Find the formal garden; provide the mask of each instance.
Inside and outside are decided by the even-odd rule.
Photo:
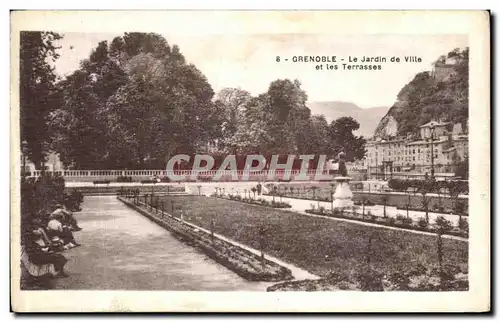
[[[270,255],[327,279],[332,274],[347,274],[352,277],[365,272],[367,267],[376,272],[380,272],[386,275],[397,274],[408,274],[423,267],[430,272],[452,270],[467,275],[468,243],[460,240],[444,238],[439,234],[434,236],[417,234],[400,230],[391,230],[381,227],[360,225],[352,222],[332,221],[327,218],[306,216],[290,211],[254,205],[230,199],[191,195],[179,196],[131,196],[131,198],[147,204],[153,209],[162,210],[181,220],[214,232],[255,249],[261,249]]]

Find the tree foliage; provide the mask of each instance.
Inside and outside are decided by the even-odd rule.
[[[80,68],[57,84],[58,108],[50,113],[49,124],[52,135],[51,147],[60,154],[61,159],[66,166],[80,169],[139,168],[163,168],[172,155],[180,153],[189,154],[204,152],[208,146],[216,149],[215,153],[224,154],[322,154],[335,155],[342,150],[347,153],[348,161],[364,157],[364,138],[355,136],[351,133],[359,128],[359,124],[352,118],[341,118],[328,124],[323,116],[312,116],[310,110],[306,107],[307,95],[298,80],[280,79],[270,82],[267,92],[254,96],[241,88],[225,88],[215,95],[206,77],[193,64],[188,64],[176,45],[171,46],[161,35],[150,33],[126,33],[121,37],[117,37],[110,42],[100,42],[87,59],[81,61]]]
[[[59,96],[55,88],[56,76],[52,63],[59,57],[58,51],[57,41],[63,37],[59,34],[51,32],[23,31],[20,36],[20,132],[21,142],[26,142],[26,151],[28,159],[32,161],[39,170],[45,160],[46,155],[49,149],[49,141],[50,135],[47,120],[49,113],[58,106]]]
[[[220,99],[218,100],[225,111],[223,125],[223,140],[220,146],[223,151],[242,154],[249,153],[282,154],[325,154],[333,157],[343,150],[347,153],[348,161],[364,158],[365,151],[364,146],[366,142],[364,138],[353,135],[353,131],[359,129],[359,123],[351,118],[340,118],[328,123],[323,115],[311,115],[310,109],[306,107],[307,95],[298,80],[293,81],[285,79],[273,81],[266,92],[254,97],[250,96],[247,92],[240,89],[226,88],[217,95]]]
[[[162,36],[151,33],[125,33],[124,36],[113,39],[110,45],[102,41],[92,52],[89,58],[81,62],[80,68],[58,85],[63,97],[61,107],[51,115],[51,127],[54,135],[53,148],[58,151],[64,164],[83,169],[164,167],[166,159],[174,152],[192,153],[208,142],[215,140],[219,135],[219,108],[211,101],[214,93],[205,76],[193,65],[187,63],[177,46],[170,46]]]

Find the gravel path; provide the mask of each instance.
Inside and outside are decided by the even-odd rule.
[[[66,266],[69,278],[54,280],[54,289],[109,290],[164,290],[187,291],[265,291],[271,283],[246,281],[231,271],[220,265],[192,247],[185,245],[173,237],[169,232],[127,207],[113,196],[86,196],[82,208],[82,212],[75,214],[83,231],[75,234],[76,238],[83,246],[65,252],[65,256],[70,260]]]

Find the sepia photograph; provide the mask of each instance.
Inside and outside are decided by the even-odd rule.
[[[134,12],[95,12],[95,17],[113,27],[89,28],[92,12],[25,12],[11,14],[13,59],[11,91],[11,142],[11,283],[21,311],[70,310],[67,306],[38,302],[60,290],[61,299],[71,291],[90,291],[88,298],[103,291],[186,292],[195,296],[223,291],[223,299],[244,294],[250,299],[314,293],[326,303],[340,296],[425,296],[428,300],[456,296],[464,303],[479,291],[478,303],[469,308],[446,303],[445,309],[465,311],[489,308],[489,277],[476,270],[483,280],[471,276],[477,264],[487,270],[490,256],[479,250],[485,237],[489,249],[489,141],[480,142],[489,123],[489,103],[472,89],[485,87],[489,98],[489,18],[485,12],[412,12],[414,21],[449,20],[452,27],[467,18],[468,33],[459,27],[418,33],[415,23],[405,33],[406,23],[384,18],[403,12],[380,12],[380,16],[363,16],[364,12],[236,11],[166,11],[142,14],[131,24],[112,22],[119,15],[130,22]],[[326,28],[330,17],[338,17],[337,25],[351,17],[373,23],[380,20],[380,31]],[[86,310],[127,311],[160,310],[166,306],[135,306],[109,299],[109,307],[97,306]],[[250,25],[250,18],[284,27],[271,31]],[[210,310],[210,305],[185,304],[184,311]],[[290,310],[281,308],[260,307],[264,311]],[[69,25],[77,16],[83,25]],[[388,307],[372,302],[372,309]],[[439,310],[431,305],[420,310]]]

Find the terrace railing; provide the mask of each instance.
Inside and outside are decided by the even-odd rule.
[[[179,176],[184,176],[187,181],[191,181],[196,177],[199,181],[217,179],[217,181],[261,181],[268,180],[270,172],[269,170],[256,171],[232,170],[224,170],[219,172],[216,170],[207,171],[177,170],[170,171],[164,170],[60,170],[58,171],[44,171],[49,174],[61,176],[68,180],[74,181],[79,180],[87,181],[100,180],[115,180],[119,177],[131,177],[136,180],[148,179],[152,177],[162,178],[174,175]],[[287,178],[293,180],[300,172],[300,170],[276,170],[273,176],[274,180],[287,180]],[[307,180],[315,180],[318,173],[315,169],[306,171]],[[43,171],[26,172],[26,177],[39,177]],[[218,178],[215,178],[217,174]]]

